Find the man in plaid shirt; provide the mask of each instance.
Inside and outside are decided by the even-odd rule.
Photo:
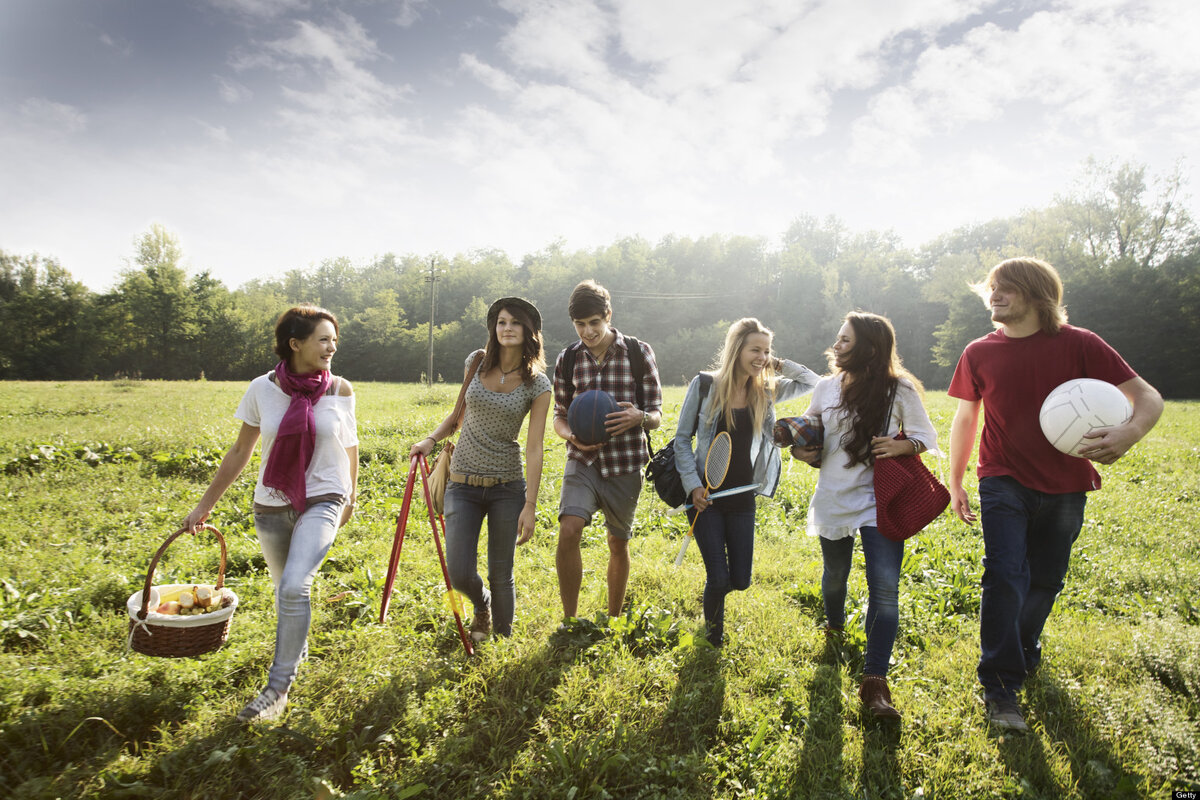
[[[614,617],[622,613],[629,571],[629,543],[634,515],[642,486],[642,469],[648,459],[645,432],[661,425],[662,394],[653,351],[647,344],[638,342],[645,368],[642,380],[643,408],[638,407],[634,374],[628,348],[633,345],[611,325],[611,299],[608,291],[590,279],[576,286],[567,307],[580,339],[558,355],[554,377],[555,404],[553,425],[556,433],[567,442],[568,458],[564,474],[559,511],[560,529],[555,562],[565,618],[576,617],[582,576],[581,537],[596,510],[603,511],[608,533],[609,559],[607,572],[608,614]],[[603,444],[586,445],[572,434],[566,417],[572,397],[593,388],[609,392],[621,409],[608,415],[605,426],[611,438]],[[563,375],[564,355],[574,349],[574,367],[571,376]]]

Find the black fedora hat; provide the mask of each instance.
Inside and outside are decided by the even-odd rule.
[[[519,297],[512,296],[498,299],[490,306],[487,315],[487,326],[489,330],[493,328],[501,308],[518,308],[524,311],[529,317],[532,323],[534,332],[540,332],[542,323],[540,314],[536,307],[529,301]]]

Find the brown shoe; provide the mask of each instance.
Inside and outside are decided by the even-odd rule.
[[[865,709],[877,718],[899,719],[902,715],[892,704],[890,691],[885,676],[870,675],[864,675],[859,691],[859,695]]]
[[[475,608],[474,618],[470,628],[470,634],[473,641],[480,643],[487,639],[492,631],[490,608],[490,604],[483,604]]]

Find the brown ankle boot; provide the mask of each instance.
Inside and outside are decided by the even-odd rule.
[[[901,717],[900,712],[892,705],[890,692],[885,676],[864,675],[859,691],[859,695],[865,709],[877,718],[886,718],[897,719]]]

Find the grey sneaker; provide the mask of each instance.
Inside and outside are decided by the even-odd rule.
[[[483,641],[488,638],[492,631],[492,626],[489,605],[484,604],[476,607],[473,621],[470,627],[470,633],[472,640],[478,643]]]
[[[1029,727],[1024,719],[1019,704],[1015,701],[1009,700],[987,701],[987,719],[990,724],[1001,731],[1023,734],[1029,732]]]
[[[266,687],[237,714],[237,720],[244,722],[250,722],[258,720],[270,720],[279,716],[286,707],[287,695],[278,693],[274,688]]]

